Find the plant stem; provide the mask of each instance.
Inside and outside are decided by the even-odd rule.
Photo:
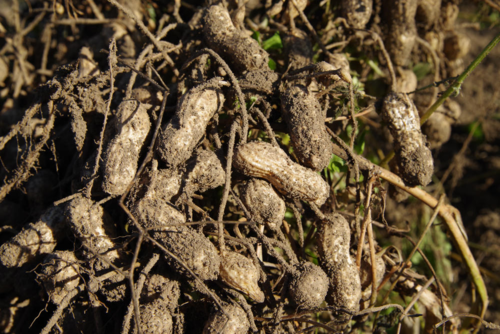
[[[463,82],[467,77],[484,59],[500,41],[500,33],[495,36],[495,37],[471,63],[467,68],[456,80],[453,84],[448,87],[448,88],[434,104],[429,108],[425,114],[421,117],[420,124],[423,125],[428,119],[446,99],[454,93],[454,92],[459,91]]]

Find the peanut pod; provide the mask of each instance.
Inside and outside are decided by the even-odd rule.
[[[57,245],[57,243],[63,236],[64,223],[63,222],[64,218],[62,209],[58,207],[50,207],[39,219],[35,224],[31,223],[11,239],[0,246],[0,263],[8,268],[19,267],[36,259],[37,256],[51,253]]]
[[[268,53],[261,48],[256,40],[252,39],[236,28],[232,22],[228,11],[221,5],[214,5],[206,9],[203,28],[204,39],[208,46],[235,67],[239,72],[268,68],[269,57]]]
[[[224,97],[217,89],[211,88],[201,89],[193,88],[182,96],[178,104],[176,113],[170,122],[164,128],[159,136],[156,148],[156,152],[162,160],[166,163],[167,167],[173,169],[182,164],[189,159],[198,143],[205,133],[206,128],[210,120],[218,110],[224,101]]]
[[[415,186],[420,185],[425,186],[430,183],[433,172],[433,160],[431,152],[427,145],[425,137],[422,133],[420,127],[420,120],[418,112],[415,106],[406,93],[399,93],[391,92],[384,100],[382,111],[382,117],[387,124],[394,139],[395,161],[399,175],[408,186]]]
[[[132,100],[122,102],[119,106],[115,125],[117,133],[115,137],[110,143],[105,153],[103,170],[104,174],[102,188],[108,193],[114,195],[122,195],[134,178],[138,167],[138,163],[139,155],[150,129],[151,124],[145,104]]]
[[[257,177],[265,179],[271,183],[278,191],[284,195],[292,198],[311,202],[319,206],[323,205],[329,196],[329,187],[326,181],[319,175],[313,171],[298,164],[293,162],[283,150],[268,143],[262,142],[250,142],[239,147],[236,152],[233,162],[234,167],[243,174],[252,177]]]
[[[308,91],[307,87],[300,85],[294,85],[281,94],[283,117],[287,124],[292,142],[297,156],[301,163],[317,171],[321,170],[327,167],[333,153],[333,147],[330,138],[325,129],[323,110],[319,102],[314,93]]]
[[[337,307],[341,307],[354,312],[359,311],[359,304],[361,296],[361,285],[359,273],[354,261],[351,257],[349,252],[350,246],[350,236],[351,234],[348,222],[339,214],[328,214],[325,221],[321,222],[317,234],[318,252],[321,265],[326,272],[330,280],[330,287],[327,296],[327,301]]]

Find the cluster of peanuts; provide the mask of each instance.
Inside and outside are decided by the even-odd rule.
[[[50,206],[38,219],[0,246],[0,264],[11,271],[43,260],[38,275],[50,302],[64,309],[79,289],[89,289],[92,307],[99,307],[99,297],[110,303],[126,301],[134,295],[140,307],[128,307],[134,321],[124,320],[124,333],[133,327],[143,333],[169,333],[187,331],[189,318],[196,309],[195,291],[201,292],[213,306],[201,327],[204,333],[242,333],[271,330],[293,332],[303,325],[280,320],[296,311],[341,310],[350,318],[369,305],[372,281],[379,285],[386,272],[384,260],[377,258],[376,271],[368,260],[358,267],[352,245],[357,231],[343,214],[332,212],[332,186],[319,172],[329,166],[335,147],[325,125],[327,94],[317,94],[332,84],[347,87],[353,84],[347,56],[339,53],[329,54],[324,61],[314,64],[312,42],[308,34],[294,26],[282,36],[286,73],[277,73],[269,68],[270,55],[247,31],[244,24],[245,6],[240,6],[230,11],[221,3],[199,10],[190,23],[193,41],[176,60],[183,71],[168,94],[158,96],[154,87],[146,83],[134,88],[117,103],[101,141],[102,154],[85,150],[86,145],[97,145],[84,137],[75,139],[79,154],[78,179],[71,186],[91,191],[76,191],[65,201]],[[420,127],[419,109],[407,93],[416,90],[416,78],[407,68],[419,37],[432,46],[433,52],[446,54],[450,74],[458,69],[466,47],[452,28],[457,8],[453,1],[419,1],[389,0],[376,13],[372,0],[344,0],[339,6],[348,27],[361,30],[383,17],[380,26],[385,45],[397,69],[398,81],[381,102],[380,115],[394,137],[395,169],[408,186],[426,185],[431,181],[433,162],[429,144]],[[163,254],[139,291],[131,294],[127,278],[134,251],[122,237],[146,233],[145,242],[140,250],[138,263],[142,268],[155,251]],[[281,1],[268,8],[268,12],[281,13],[282,24],[290,24],[306,7],[307,1]],[[301,216],[310,223],[316,243],[308,246],[317,251],[317,258],[306,255],[302,225]],[[85,71],[82,63],[68,76],[104,78],[100,70]],[[153,136],[160,108],[173,101],[177,104],[166,113],[157,136]],[[290,145],[279,143],[272,129],[277,123],[290,136]],[[116,214],[121,196],[130,216]],[[286,221],[287,210],[296,212],[296,228]],[[227,216],[236,221],[232,230],[225,225]],[[211,199],[211,205],[199,207],[197,200]],[[74,116],[72,126],[88,121]],[[139,168],[146,156],[150,158],[139,175]],[[218,219],[209,213],[219,205]],[[77,246],[71,249],[66,244],[69,237]],[[63,330],[67,321],[62,316],[58,323]],[[438,113],[429,123],[437,122]]]

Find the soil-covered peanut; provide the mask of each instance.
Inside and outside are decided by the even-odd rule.
[[[328,62],[320,62],[316,64],[316,72],[324,71],[339,70],[339,74],[342,80],[348,83],[352,83],[352,77],[350,73],[350,66],[349,61],[346,55],[338,53],[328,55]]]
[[[383,3],[386,22],[388,22],[388,30],[385,45],[394,63],[399,66],[404,66],[408,63],[410,55],[415,44],[417,33],[415,21],[417,6],[417,0],[390,0]]]
[[[246,207],[249,211],[252,217],[252,220],[262,224],[266,224],[273,230],[279,229],[285,216],[286,210],[286,206],[284,201],[276,192],[272,186],[266,181],[253,178],[240,188],[241,198]]]
[[[156,88],[152,86],[142,86],[144,87],[140,87],[133,89],[131,96],[131,98],[137,100],[142,103],[152,105],[159,105],[162,103],[163,99],[163,94]]]
[[[321,268],[310,262],[302,262],[294,266],[294,270],[291,279],[289,290],[290,295],[294,303],[303,309],[307,309],[319,307],[324,300],[327,294],[329,285],[329,279],[325,272]]]
[[[178,195],[182,186],[184,174],[178,169],[174,170],[170,169],[158,169],[154,166],[150,173],[150,181],[146,195],[143,197],[148,197],[153,199],[162,200],[166,202],[170,201],[174,196]]]
[[[363,300],[368,300],[372,293],[372,288],[371,286],[373,278],[372,277],[372,271],[371,258],[362,259],[359,273],[360,273],[360,277],[362,289],[363,290],[362,294]],[[378,287],[382,281],[384,277],[386,269],[386,265],[381,256],[376,256],[375,267],[376,265],[376,286]]]
[[[175,310],[178,304],[178,300],[180,296],[180,292],[179,283],[171,280],[159,274],[153,274],[148,280],[147,284],[143,290],[141,298],[140,310],[141,318],[140,327],[142,332],[154,334],[159,333],[173,333],[173,323],[172,314]]]
[[[262,303],[265,299],[264,293],[262,291],[259,287],[258,282],[260,277],[259,268],[257,268],[252,260],[236,252],[227,251],[223,254],[220,270],[220,279],[229,286],[233,288],[241,291],[258,303]]]
[[[182,96],[178,104],[176,113],[172,119],[163,129],[159,136],[156,148],[156,152],[169,168],[175,168],[190,158],[195,148],[205,133],[206,128],[210,120],[218,110],[225,99],[218,89],[209,88],[202,90],[194,88]]]
[[[417,77],[413,71],[409,69],[404,69],[398,68],[396,79],[397,79],[396,89],[394,89],[398,92],[410,93],[411,92],[416,91],[418,82]]]
[[[427,30],[433,26],[437,21],[440,15],[441,0],[418,0],[417,3],[416,20],[417,26],[421,27],[425,30]]]
[[[312,64],[313,50],[311,41],[308,36],[305,32],[299,29],[296,29],[285,35],[282,40],[283,41],[284,53],[287,58],[287,64],[289,67],[290,71],[296,70]]]
[[[206,9],[203,24],[203,29],[204,39],[207,45],[232,65],[239,72],[268,68],[269,54],[260,47],[257,41],[247,36],[233,25],[228,11],[221,5],[214,5]]]
[[[149,230],[171,230],[172,225],[181,224],[186,222],[185,216],[170,204],[159,198],[144,197],[136,203],[133,210],[137,217],[142,227]]]
[[[81,242],[85,249],[85,254],[90,258],[95,257],[93,253],[103,255],[111,262],[119,258],[119,254],[117,250],[110,250],[115,247],[115,243],[111,240],[110,235],[111,232],[108,225],[104,223],[104,210],[100,205],[85,197],[79,196],[70,201],[67,206],[65,214],[70,228],[73,233]]]
[[[73,252],[69,251],[56,251],[46,257],[42,266],[41,275],[43,283],[51,301],[56,304],[60,304],[66,295],[72,290],[78,286],[80,279],[78,261]]]
[[[372,13],[373,1],[371,0],[342,0],[341,4],[342,8],[342,13],[350,27],[358,29],[364,29],[366,25],[370,19]]]
[[[444,49],[443,51],[446,57],[450,60],[455,60],[460,59],[464,57],[468,54],[471,44],[470,39],[466,35],[454,32],[445,38],[444,43]]]
[[[244,334],[248,333],[250,326],[247,316],[244,310],[239,306],[235,304],[224,304],[223,307],[224,311],[229,315],[229,320],[222,310],[217,310],[211,314],[203,330],[203,334]]]
[[[294,151],[301,163],[317,171],[321,170],[328,166],[333,153],[333,147],[329,136],[325,129],[324,118],[324,114],[320,104],[314,93],[309,91],[304,85],[294,85],[281,94],[283,117],[287,124],[295,151]]]
[[[198,150],[187,162],[185,177],[184,175],[187,190],[185,191],[189,194],[196,192],[202,193],[210,189],[213,189],[224,184],[225,180],[225,171],[220,160],[213,151],[205,150]]]
[[[271,93],[275,92],[278,88],[279,82],[279,77],[278,73],[269,69],[264,69],[262,70],[256,70],[247,72],[238,79],[240,86],[247,88],[254,88],[255,90],[259,90],[266,93]]]
[[[361,296],[361,285],[359,273],[354,261],[351,257],[349,252],[350,246],[350,236],[351,234],[348,222],[339,214],[327,214],[327,219],[320,224],[317,235],[318,251],[321,265],[327,274],[330,280],[330,284],[329,291],[327,295],[327,301],[335,306],[344,308],[353,312],[359,311],[359,303]]]
[[[104,174],[102,188],[108,193],[114,195],[120,195],[124,193],[135,176],[138,166],[139,154],[149,132],[151,125],[146,106],[138,101],[133,100],[124,101],[119,105],[115,124],[117,135],[110,143],[105,153],[103,171]]]
[[[51,207],[45,211],[36,223],[31,223],[11,239],[0,246],[0,263],[8,268],[19,267],[36,259],[38,256],[51,253],[56,246],[58,241],[63,237],[64,223],[63,209],[57,207]]]
[[[170,227],[170,232],[157,232],[153,234],[153,237],[162,244],[165,248],[183,261],[185,265],[197,275],[201,280],[214,280],[218,278],[219,274],[221,259],[215,247],[204,235],[189,227],[185,226]],[[186,271],[183,266],[167,255],[167,262],[178,272],[191,276]]]
[[[329,196],[329,187],[327,182],[318,174],[311,170],[293,162],[283,150],[268,143],[262,142],[250,142],[238,147],[233,162],[234,167],[244,175],[266,179],[280,192],[284,195],[292,198],[311,202],[319,206],[323,205]]]
[[[435,111],[422,127],[422,131],[426,136],[429,143],[431,149],[438,148],[440,147],[450,139],[452,130],[451,125],[447,117],[443,114]]]
[[[430,183],[434,169],[432,155],[430,150],[426,144],[426,138],[422,133],[420,127],[420,120],[418,112],[415,106],[409,97],[404,93],[400,93],[390,92],[384,100],[382,110],[382,117],[387,124],[394,139],[395,161],[399,171],[399,175],[408,186],[415,186],[420,185],[425,186]]]

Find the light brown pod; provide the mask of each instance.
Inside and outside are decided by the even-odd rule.
[[[430,183],[434,171],[432,154],[426,144],[426,140],[421,131],[419,114],[415,106],[408,96],[404,93],[400,93],[390,92],[383,101],[382,114],[383,119],[387,124],[394,139],[395,161],[399,171],[399,175],[408,186],[415,186],[420,185],[425,186]]]
[[[187,267],[191,269],[201,280],[213,280],[217,279],[219,275],[221,259],[215,247],[203,234],[185,226],[170,227],[170,232],[154,232],[153,237],[162,244],[165,248],[183,261]],[[178,273],[183,273],[189,277],[192,277],[186,271],[183,266],[173,259],[167,256],[167,261]]]
[[[220,91],[212,88],[208,88],[200,90],[195,87],[182,96],[178,104],[176,114],[159,135],[158,142],[156,146],[156,152],[162,160],[166,163],[168,167],[173,169],[182,164],[191,156],[195,148],[204,134],[209,121],[219,109],[223,102],[224,98]]]
[[[360,271],[360,277],[362,289],[363,290],[362,294],[363,300],[367,300],[371,297],[372,291],[372,271],[371,258],[362,259],[361,264]],[[378,287],[382,281],[384,277],[386,270],[386,266],[384,261],[381,256],[376,256],[375,267],[376,265],[376,286]]]
[[[343,0],[341,4],[343,16],[351,28],[361,29],[365,29],[366,25],[370,19],[372,13],[373,5],[373,0]]]
[[[48,209],[39,219],[35,224],[31,223],[11,239],[0,246],[0,263],[8,268],[19,267],[36,259],[38,256],[51,253],[56,246],[58,241],[63,237],[64,223],[64,219],[63,210],[56,206]]]
[[[397,73],[396,79],[397,79],[396,89],[395,90],[399,92],[409,93],[414,91],[418,88],[417,87],[418,82],[417,77],[413,71],[411,70],[398,68]]]
[[[110,143],[104,155],[104,161],[103,172],[104,174],[102,186],[103,190],[112,195],[122,195],[135,176],[138,166],[139,154],[149,132],[151,124],[147,110],[145,105],[135,100],[124,101],[119,105],[115,125],[117,133],[115,137]]]
[[[174,312],[178,304],[178,300],[180,296],[180,290],[178,282],[170,280],[158,274],[153,274],[148,280],[147,284],[143,290],[140,304],[141,308],[140,312],[141,316],[140,328],[143,333],[148,333],[152,334],[161,333],[167,334],[173,332],[173,325],[172,312]]]
[[[446,57],[450,60],[455,60],[463,58],[467,55],[470,49],[471,43],[470,38],[465,35],[455,32],[451,32],[444,40],[444,53]]]
[[[441,0],[418,0],[417,3],[416,21],[418,26],[426,30],[434,26],[438,19],[440,15]]]
[[[186,184],[186,192],[189,194],[196,192],[202,193],[210,189],[213,189],[224,184],[225,180],[225,171],[220,160],[213,151],[205,150],[199,150],[187,161],[186,172],[184,177]]]
[[[51,301],[55,304],[59,305],[67,294],[78,286],[80,279],[78,261],[73,252],[69,251],[56,251],[46,257],[42,266],[42,280]]]
[[[139,327],[140,327],[142,333],[147,334],[168,334],[173,333],[173,321],[171,313],[166,307],[160,297],[154,301],[149,303],[140,304],[140,317],[141,319]],[[138,333],[135,329],[133,333]]]
[[[337,53],[333,54],[328,54],[328,62],[320,62],[316,64],[318,72],[320,67],[322,71],[340,70],[340,78],[344,81],[348,83],[352,83],[352,77],[350,73],[350,65],[348,60],[345,54],[341,53]]]
[[[223,307],[225,313],[229,315],[229,320],[222,310],[218,310],[212,313],[205,325],[203,330],[203,334],[247,334],[249,330],[250,326],[247,315],[243,309],[239,306],[235,304],[224,304]]]
[[[329,195],[329,187],[326,181],[318,174],[311,170],[293,162],[283,150],[268,143],[262,142],[251,142],[240,146],[237,150],[233,162],[234,167],[240,172],[248,176],[262,178],[267,180],[282,194],[291,198],[308,201],[320,206],[324,204]]]
[[[220,270],[220,279],[229,286],[244,293],[256,302],[260,303],[264,302],[265,298],[264,294],[259,287],[258,283],[260,276],[259,269],[257,268],[252,260],[238,253],[227,251],[223,254]]]
[[[279,229],[285,216],[286,210],[286,206],[283,200],[268,182],[260,179],[250,179],[245,185],[240,188],[241,198],[246,207],[249,211],[252,217],[252,220],[262,224],[266,224],[273,230]]]
[[[287,124],[296,155],[302,164],[317,171],[321,170],[327,167],[333,154],[333,148],[330,137],[326,131],[324,122],[325,118],[322,108],[314,93],[308,91],[306,87],[302,85],[294,85],[281,94],[283,117]]]
[[[408,63],[410,55],[415,44],[417,33],[415,21],[417,2],[416,0],[389,0],[384,3],[385,18],[389,25],[385,45],[389,53],[394,64],[400,66],[404,66]]]
[[[103,220],[104,212],[103,208],[98,204],[87,198],[79,196],[69,202],[66,209],[66,215],[70,228],[76,237],[80,240],[86,251],[87,256],[91,258],[94,257],[94,253],[104,255],[111,262],[119,258],[119,254],[117,250],[110,250],[116,246],[110,237],[110,232],[105,225]]]
[[[341,307],[354,312],[359,311],[359,304],[361,297],[361,285],[359,273],[354,261],[351,257],[349,252],[350,246],[350,230],[349,225],[345,218],[339,214],[327,214],[327,220],[321,222],[317,235],[318,252],[321,265],[326,272],[330,280],[330,287],[327,296],[327,301],[337,307]]]
[[[426,136],[429,143],[431,149],[439,148],[450,139],[452,130],[451,125],[447,117],[443,114],[435,111],[422,127],[422,131]]]
[[[239,72],[268,68],[269,54],[259,46],[257,41],[245,35],[233,25],[228,11],[221,5],[214,5],[205,10],[203,29],[204,39],[208,46],[220,55],[224,59],[230,63]]]
[[[324,300],[327,294],[329,285],[329,280],[327,275],[321,268],[310,262],[302,262],[294,266],[294,271],[292,275],[289,290],[290,295],[294,303],[303,309],[309,309],[319,307]]]
[[[135,204],[134,208],[134,212],[142,226],[146,229],[151,230],[172,230],[172,226],[178,224],[182,224],[186,222],[184,215],[177,210],[170,204],[159,198],[144,197]]]

